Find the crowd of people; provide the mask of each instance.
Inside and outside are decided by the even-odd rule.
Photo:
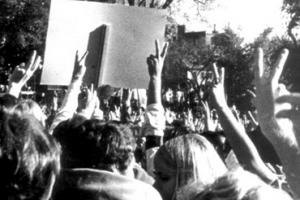
[[[39,67],[42,59],[34,52],[27,64],[15,67],[9,79],[9,85],[0,99],[0,199],[33,200],[57,200],[68,199],[81,200],[110,199],[125,200],[129,199],[174,200],[247,200],[276,199],[284,200],[300,198],[300,158],[299,151],[300,93],[291,93],[279,81],[289,50],[283,50],[275,65],[269,68],[264,63],[264,55],[262,49],[258,49],[254,60],[255,76],[255,92],[252,92],[256,106],[256,111],[241,114],[235,106],[229,106],[226,98],[225,69],[212,63],[209,72],[210,76],[204,76],[199,82],[200,90],[190,90],[187,94],[169,89],[162,92],[162,74],[164,62],[168,49],[168,42],[161,45],[155,40],[155,54],[144,59],[148,66],[149,80],[146,98],[137,97],[132,89],[113,90],[108,87],[99,90],[93,86],[83,88],[83,79],[85,72],[84,60],[77,55],[74,68],[75,72],[66,92],[53,92],[50,105],[44,102],[43,97],[37,102],[29,98],[22,98],[20,94],[27,82]]]

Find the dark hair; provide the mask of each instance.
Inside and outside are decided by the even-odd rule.
[[[0,107],[3,107],[7,109],[11,109],[16,105],[18,101],[17,98],[9,94],[5,94],[1,96],[0,99]]]
[[[62,150],[61,161],[62,168],[67,168],[84,167],[89,164],[85,164],[84,159],[88,160],[89,159],[86,157],[90,155],[84,155],[85,152],[89,151],[85,149],[90,147],[85,147],[83,142],[82,141],[82,136],[78,135],[78,127],[87,120],[86,118],[79,115],[75,115],[70,119],[60,122],[53,131],[53,135],[56,139],[61,145]],[[79,148],[82,147],[84,148]]]
[[[101,127],[101,137],[99,145],[99,149],[101,153],[100,160],[100,167],[103,163],[104,169],[106,165],[107,166],[114,165],[121,171],[126,170],[132,161],[134,157],[134,153],[136,145],[136,143],[131,130],[127,125],[115,122],[110,122]]]
[[[184,121],[180,120],[174,120],[171,126],[167,127],[165,131],[164,142],[168,142],[167,141],[179,136],[188,134],[193,133],[188,126],[185,125]]]
[[[87,120],[78,127],[71,133],[61,134],[59,137],[55,136],[61,143],[63,150],[62,162],[64,168],[89,168],[104,169],[108,170],[111,165],[115,165],[120,171],[127,169],[132,160],[134,155],[135,143],[134,138],[130,129],[128,126],[115,122],[105,122],[95,119]]]
[[[16,113],[7,113],[2,110],[0,112],[0,194],[0,199],[25,199],[29,200],[33,199],[48,200],[51,194],[54,181],[60,170],[60,148],[52,136],[45,133],[43,128],[39,122],[35,118],[30,115],[20,115]]]

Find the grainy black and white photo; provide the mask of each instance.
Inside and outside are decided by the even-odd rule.
[[[0,199],[7,200],[229,200],[300,200],[300,0],[0,0]]]

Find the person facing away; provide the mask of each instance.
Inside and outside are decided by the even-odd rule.
[[[8,113],[3,110],[0,110],[0,189],[0,199],[39,200],[46,200],[50,199],[55,181],[60,171],[60,147],[53,137],[45,132],[44,129],[37,119],[36,119],[31,115],[21,114],[12,112]]]
[[[155,180],[154,187],[159,191],[162,196],[163,200],[170,200],[175,199],[176,193],[178,191],[184,186],[196,181],[200,182],[204,185],[212,183],[219,177],[225,174],[227,170],[223,162],[211,144],[202,136],[195,134],[188,134],[173,138],[166,142],[160,147],[155,156],[154,160]]]

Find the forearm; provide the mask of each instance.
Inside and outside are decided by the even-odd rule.
[[[161,76],[151,76],[150,79],[148,88],[148,92],[147,105],[154,104],[156,103],[161,104],[161,85],[162,87],[161,80]]]
[[[261,177],[265,181],[269,183],[276,179],[276,175],[271,172],[264,163],[261,158],[255,146],[251,140],[248,136],[242,124],[237,121],[233,114],[228,106],[224,106],[222,107],[218,107],[217,109],[219,116],[221,124],[224,130],[224,132],[230,143],[241,165],[247,169],[247,170],[251,171]]]
[[[81,81],[75,81],[69,85],[68,90],[64,98],[63,102],[52,123],[50,127],[49,133],[50,131],[51,135],[53,131],[57,125],[61,122],[71,118],[74,114],[77,108],[78,104],[78,100],[77,100],[80,89]]]
[[[294,142],[296,141],[292,131],[289,126],[281,126],[275,118],[271,118],[271,119],[263,121],[260,120],[261,127],[262,131],[273,145],[282,163],[283,170],[286,176],[287,180],[293,191],[295,196],[300,199],[300,170],[299,172],[300,166],[300,154],[298,145]]]
[[[62,104],[60,108],[60,110],[68,110],[74,112],[76,111],[78,104],[78,96],[80,92],[81,81],[74,81],[69,85],[68,90],[65,96]]]
[[[287,181],[293,192],[295,199],[300,199],[300,171],[299,173],[300,165],[300,158],[299,151],[297,150],[290,150],[289,154],[285,154],[277,153],[280,159],[283,159],[282,163],[283,171],[286,177]]]

